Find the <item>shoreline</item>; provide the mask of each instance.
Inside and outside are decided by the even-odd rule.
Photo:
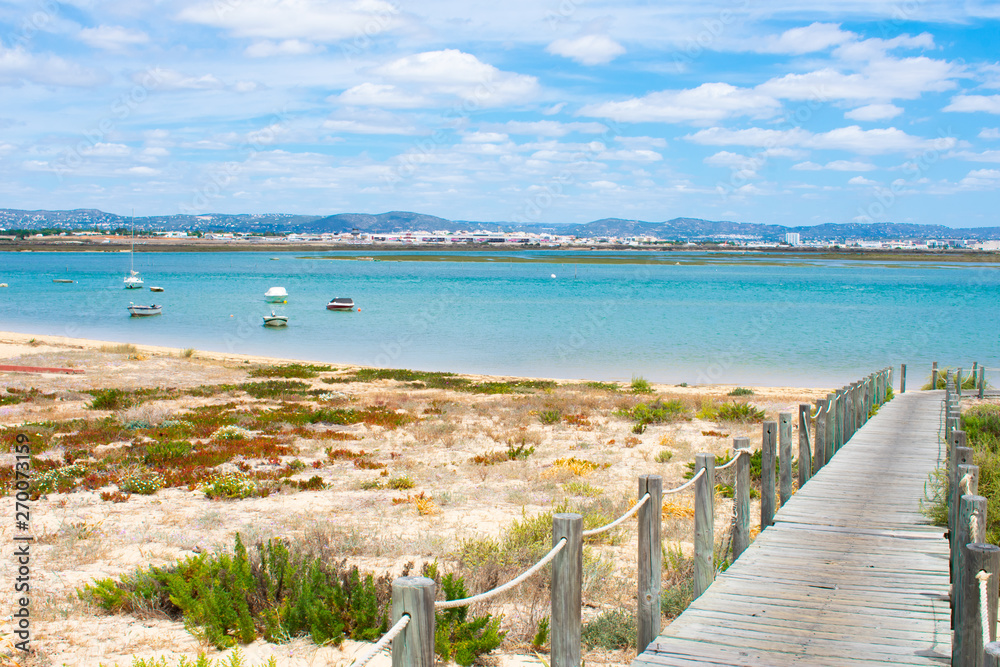
[[[987,250],[949,249],[924,250],[826,247],[819,248],[799,247],[752,248],[723,246],[716,244],[653,246],[609,245],[564,245],[534,246],[474,243],[448,245],[424,244],[378,243],[359,245],[328,242],[295,242],[223,241],[196,239],[144,239],[136,245],[136,252],[355,252],[362,253],[463,252],[504,254],[525,251],[577,251],[582,253],[627,252],[635,254],[638,261],[642,256],[697,252],[724,255],[774,256],[791,259],[882,261],[910,261],[919,262],[948,261],[972,263],[1000,263],[1000,252]],[[0,252],[60,252],[111,253],[130,252],[131,240],[127,237],[109,236],[83,240],[60,238],[23,241],[0,240]],[[631,263],[623,257],[618,263]]]

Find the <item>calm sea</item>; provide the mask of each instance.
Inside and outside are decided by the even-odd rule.
[[[136,253],[134,260],[146,283],[146,290],[124,290],[122,280],[129,267],[129,253],[0,253],[0,314],[0,329],[4,330],[365,365],[492,374],[626,381],[637,375],[656,382],[822,386],[839,385],[884,366],[907,362],[912,385],[929,373],[930,361],[969,368],[974,360],[995,368],[1000,330],[1000,271],[992,267],[957,263],[912,263],[806,260],[766,256],[686,253],[652,254],[544,251],[434,253],[450,261],[391,261],[400,254],[367,252],[321,253],[316,257],[375,256],[382,262],[305,258],[302,253]],[[130,319],[126,310],[129,302],[163,304],[162,316]],[[327,312],[324,304],[333,297],[353,297],[359,312]],[[261,317],[273,310],[290,318],[287,329],[264,329]],[[271,286],[284,286],[290,295],[286,304],[265,304],[263,294]],[[53,283],[54,278],[74,280],[71,284]],[[163,293],[148,292],[153,285],[165,288]],[[597,259],[633,263],[591,263]]]

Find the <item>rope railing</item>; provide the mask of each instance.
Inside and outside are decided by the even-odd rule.
[[[981,569],[976,575],[976,579],[978,583],[979,593],[980,622],[982,633],[982,646],[984,647],[990,643],[989,611],[988,594],[988,582],[990,577],[990,573]]]
[[[642,506],[650,500],[651,496],[647,493],[633,505],[633,507],[619,518],[603,526],[596,528],[582,531],[582,537],[588,537],[597,535],[608,531],[630,518],[637,513]]]
[[[673,494],[681,492],[694,485],[696,481],[706,474],[706,469],[703,468],[688,481],[680,486],[670,490],[664,490],[662,494]]]
[[[534,565],[516,578],[494,589],[472,596],[458,600],[436,601],[434,605],[435,609],[447,609],[465,606],[490,599],[515,587],[536,573],[555,558],[558,553],[565,547],[567,542],[566,538],[562,538],[547,554]]]
[[[383,637],[365,654],[361,657],[357,658],[352,662],[350,667],[363,667],[392,642],[395,637],[405,629],[412,617],[407,614],[403,614],[393,627],[389,629]]]
[[[715,468],[715,471],[718,472],[725,470],[735,465],[740,456],[746,455],[749,456],[750,452],[744,449],[738,449],[731,460],[724,464]]]

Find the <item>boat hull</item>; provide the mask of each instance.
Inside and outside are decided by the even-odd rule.
[[[162,311],[162,307],[157,305],[149,306],[139,306],[131,305],[127,308],[132,317],[146,317],[160,315]]]
[[[283,327],[287,326],[287,317],[263,317],[263,326],[268,327],[274,328]]]
[[[350,311],[354,309],[355,305],[351,298],[334,298],[328,302],[327,307],[326,305],[327,310],[340,311]]]

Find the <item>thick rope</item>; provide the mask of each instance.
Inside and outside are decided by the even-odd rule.
[[[739,449],[735,451],[734,457],[730,461],[723,465],[716,467],[715,470],[717,472],[725,470],[734,465],[741,455],[749,455],[749,450],[745,449]]]
[[[706,469],[702,468],[694,477],[684,484],[674,489],[668,490],[664,490],[663,495],[678,493],[686,489],[694,484],[700,477],[706,473]]]
[[[973,512],[969,517],[969,536],[972,541],[978,541],[979,529],[979,520],[977,512]]]
[[[598,528],[586,530],[581,533],[583,537],[587,537],[600,534],[610,530],[636,514],[643,505],[650,500],[651,496],[647,492],[631,509],[622,516],[614,521]]]
[[[990,643],[989,613],[988,604],[988,582],[990,574],[982,569],[975,577],[979,581],[980,597],[980,608],[981,624],[983,636],[983,647]]]
[[[403,614],[397,623],[363,656],[356,659],[351,665],[351,667],[362,667],[369,662],[393,640],[407,625],[411,617],[409,614]]]
[[[564,537],[537,563],[519,576],[509,582],[490,591],[458,600],[436,601],[434,605],[436,609],[446,609],[465,606],[490,599],[518,585],[541,569],[553,559],[567,545],[567,539]]]
[[[972,478],[972,476],[970,473],[966,473],[962,478],[959,483],[960,496],[963,495],[968,495]]]

